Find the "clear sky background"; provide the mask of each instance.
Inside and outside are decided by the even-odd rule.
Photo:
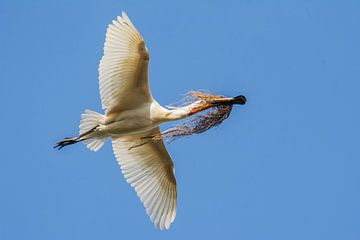
[[[360,239],[360,98],[360,1],[293,1],[289,0],[269,1],[122,1],[118,0],[88,1],[76,1],[40,0],[30,1],[0,0],[0,95],[1,105],[0,192],[0,239],[8,240],[75,239],[321,239]],[[122,10],[126,11],[146,40],[151,59],[149,72],[153,96],[163,105],[175,102],[191,89],[205,89],[228,96],[244,94],[249,100],[245,106],[235,107],[230,118],[218,128],[197,136],[178,140],[166,146],[175,162],[178,185],[178,214],[169,231],[161,231],[154,228],[134,191],[125,181],[115,160],[109,142],[97,154],[88,150],[82,143],[58,151],[51,148],[57,140],[77,134],[80,115],[86,108],[101,111],[98,89],[98,65],[101,55],[107,26]]]

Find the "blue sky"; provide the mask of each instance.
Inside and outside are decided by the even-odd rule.
[[[1,123],[0,212],[0,239],[7,239],[278,239],[360,239],[360,113],[359,109],[360,69],[360,1],[352,1],[185,1],[171,2],[159,1],[64,1],[46,0],[30,1],[0,0],[0,98],[2,105]],[[154,228],[135,193],[125,181],[115,160],[109,143],[97,153],[90,152],[82,143],[56,152],[52,147],[57,140],[77,134],[80,114],[87,108],[101,111],[98,89],[97,70],[107,26],[122,10],[126,11],[145,39],[151,58],[149,73],[153,95],[163,106],[175,102],[191,89],[204,89],[229,96],[244,94],[248,99],[247,105],[235,108],[230,118],[218,128],[198,136],[182,139],[166,145],[175,162],[179,196],[177,217],[170,230],[160,231]]]

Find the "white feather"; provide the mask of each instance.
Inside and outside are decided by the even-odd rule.
[[[162,141],[155,142],[153,141],[137,146],[138,140],[142,136],[133,136],[131,137],[119,137],[113,138],[113,147],[114,153],[121,167],[121,169],[128,183],[134,188],[145,207],[148,214],[156,227],[163,229],[168,229],[174,220],[176,213],[177,200],[176,187],[176,180],[175,180],[173,163]],[[159,133],[159,127],[154,130],[143,134],[143,137],[148,136],[155,133]]]
[[[148,69],[149,55],[144,42],[143,38],[131,22],[127,15],[123,12],[121,18],[120,16],[110,24],[107,30],[104,48],[104,54],[99,65],[99,86],[103,110],[104,108],[110,110],[115,108],[120,109],[138,105],[152,100],[148,84]]]
[[[79,127],[79,134],[81,135],[89,131],[100,124],[103,120],[105,116],[101,114],[91,110],[86,109],[84,113],[81,115],[81,119]],[[107,138],[104,136],[98,137],[92,137],[85,140],[84,141],[84,142],[89,149],[96,152],[97,151],[103,146]]]

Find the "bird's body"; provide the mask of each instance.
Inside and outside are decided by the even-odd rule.
[[[111,112],[110,114],[106,114],[99,118],[98,120],[96,129],[84,137],[84,139],[91,137],[118,137],[125,136],[146,135],[150,131],[159,126],[161,123],[178,120],[186,117],[191,114],[191,110],[201,105],[197,102],[184,107],[179,107],[172,109],[167,109],[161,106],[156,100],[152,99],[152,102],[142,104],[136,108],[125,109]],[[83,114],[85,116],[92,111],[88,110]]]
[[[149,137],[160,134],[159,125],[164,122],[179,120],[219,104],[219,100],[225,104],[245,104],[246,98],[224,98],[205,105],[203,101],[197,100],[185,106],[168,109],[161,106],[151,95],[148,78],[148,72],[149,54],[142,37],[123,11],[122,16],[113,21],[108,28],[104,48],[104,53],[99,66],[99,86],[102,104],[105,114],[101,114],[90,110],[85,110],[81,117],[79,136],[65,139],[56,145],[59,149],[67,145],[82,141],[93,151],[98,151],[109,137],[112,141],[113,150],[127,181],[134,188],[144,205],[148,214],[155,225],[161,229],[168,229],[176,216],[177,199],[176,182],[174,172],[174,164],[165,147],[162,138],[152,142]]]

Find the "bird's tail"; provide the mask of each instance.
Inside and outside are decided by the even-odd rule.
[[[80,125],[79,136],[82,136],[84,142],[90,150],[94,151],[98,151],[104,144],[106,140],[106,137],[93,135],[94,136],[89,136],[90,133],[94,132],[104,118],[104,115],[101,114],[91,110],[86,109],[84,113],[81,116]]]
[[[53,147],[60,149],[68,145],[83,141],[91,151],[98,151],[104,144],[106,140],[106,137],[96,134],[97,128],[105,117],[102,114],[86,109],[84,113],[81,116],[80,125],[79,136],[70,138],[66,138],[58,143]]]

